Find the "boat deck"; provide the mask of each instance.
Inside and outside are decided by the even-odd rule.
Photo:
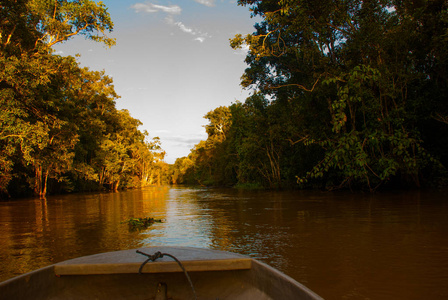
[[[123,274],[138,273],[140,266],[149,258],[141,254],[137,254],[136,250],[125,250],[82,257],[55,264],[54,268],[56,276],[71,275],[92,275],[115,274]],[[154,255],[156,252],[167,253],[179,259],[187,272],[241,270],[250,269],[252,264],[252,259],[238,254],[213,250],[184,247],[153,247],[149,248],[142,248],[138,250],[149,255]],[[142,273],[159,273],[184,272],[177,262],[170,257],[165,256],[153,262],[148,262],[142,269]]]
[[[140,275],[139,270],[148,257],[137,253],[136,249],[105,253],[82,257],[54,264],[0,283],[0,300],[7,299],[65,300],[76,299],[124,299],[128,300],[169,299],[194,299],[195,293],[198,299],[239,299],[243,300],[252,299],[262,300],[283,299],[323,299],[298,282],[267,265],[256,260],[238,254],[215,250],[183,247],[151,247],[138,249],[147,255],[151,256],[158,252],[165,253],[173,256],[181,262],[182,268],[176,261],[167,255],[145,264]],[[188,276],[183,272],[182,267],[186,269]]]

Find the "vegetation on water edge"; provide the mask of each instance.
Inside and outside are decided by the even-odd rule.
[[[164,152],[161,148],[159,138],[148,140],[148,133],[137,129],[142,123],[130,115],[128,111],[116,109],[115,102],[119,97],[115,92],[112,80],[102,72],[92,71],[87,68],[81,68],[74,57],[56,55],[51,46],[67,41],[77,35],[110,46],[115,45],[115,40],[108,37],[107,33],[113,30],[113,25],[104,3],[90,0],[77,1],[69,0],[18,0],[14,1],[2,1],[0,8],[0,196],[12,197],[27,196],[31,194],[42,197],[49,193],[85,191],[139,187],[162,182],[162,171],[168,167],[163,161]]]
[[[159,223],[164,222],[160,219],[156,219],[149,217],[146,217],[142,218],[131,218],[127,220],[122,222],[123,223],[127,223],[131,231],[139,230],[143,230],[146,229],[155,223]]]
[[[348,1],[281,0],[239,0],[238,5],[247,6],[259,20],[253,34],[236,36],[230,41],[231,47],[248,49],[245,61],[248,65],[240,84],[254,92],[244,101],[216,108],[205,115],[208,138],[195,145],[187,157],[179,158],[171,167],[163,161],[165,155],[158,138],[147,141],[148,133],[139,130],[140,121],[131,117],[128,111],[116,109],[115,102],[119,97],[114,90],[112,79],[101,72],[81,68],[74,57],[56,55],[50,47],[80,35],[111,47],[116,41],[106,36],[114,27],[104,3],[90,0],[20,0],[3,2],[0,8],[0,196],[26,196],[33,193],[41,197],[49,193],[128,188],[164,183],[227,186],[279,188],[347,188],[373,191],[382,187],[415,187],[448,182],[448,2],[444,0],[400,1],[390,0]]]
[[[246,36],[238,35],[231,41],[231,47],[249,49],[245,61],[248,65],[240,83],[254,92],[244,103],[237,102],[227,107],[216,108],[204,117],[210,121],[206,128],[208,138],[195,146],[189,156],[176,161],[174,177],[175,182],[206,182],[218,185],[234,185],[259,184],[269,188],[290,187],[335,189],[344,188],[375,190],[381,187],[418,187],[446,182],[448,161],[448,2],[444,0],[403,1],[383,0],[359,1],[270,0],[256,1],[239,0],[237,4],[250,7],[253,15],[262,20],[255,25],[255,32]]]

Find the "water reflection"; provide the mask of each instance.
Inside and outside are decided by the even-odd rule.
[[[234,251],[254,257],[270,264],[308,286],[327,299],[415,299],[448,297],[448,217],[448,203],[444,192],[412,192],[369,195],[342,193],[304,192],[278,192],[175,188],[160,187],[109,194],[90,194],[50,197],[46,200],[26,199],[10,202],[0,202],[0,281],[7,278],[65,259],[102,252],[146,246],[163,245],[193,246]],[[141,232],[130,232],[122,221],[134,217],[147,216],[165,220]]]

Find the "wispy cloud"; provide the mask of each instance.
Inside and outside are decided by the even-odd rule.
[[[215,0],[193,0],[196,2],[204,5],[209,7],[213,7],[215,5],[214,1],[215,3]]]
[[[177,23],[172,16],[167,16],[166,21],[168,24],[176,26],[182,31],[185,33],[195,36],[194,40],[203,43],[207,38],[211,38],[211,36],[207,33],[205,33],[201,31],[187,26],[183,23],[179,21]]]
[[[174,19],[174,15],[180,15],[182,11],[181,7],[177,5],[164,6],[162,5],[154,4],[150,2],[143,3],[136,3],[130,7],[137,13],[143,12],[150,13],[165,12],[167,15],[165,19],[167,23],[171,25],[176,26],[182,31],[188,34],[195,36],[194,40],[203,43],[206,39],[211,37],[208,33],[204,33],[200,31],[187,26],[180,21],[176,22]],[[197,2],[207,6],[214,6],[214,0],[194,0]]]
[[[193,29],[186,26],[181,22],[175,22],[174,25],[178,26],[181,30],[182,31],[186,33],[193,34],[191,35],[196,35],[196,33]]]
[[[163,136],[165,137],[161,137],[164,141],[174,143],[179,146],[192,148],[201,141],[207,139],[202,136],[195,137],[193,136],[185,137],[187,136]]]
[[[144,12],[149,13],[164,12],[168,14],[174,15],[178,15],[180,14],[182,10],[180,6],[176,5],[172,5],[168,6],[159,5],[148,2],[144,3],[137,3],[131,6],[137,13]]]
[[[203,36],[199,37],[198,37],[193,40],[198,41],[202,43],[204,42],[206,38]]]

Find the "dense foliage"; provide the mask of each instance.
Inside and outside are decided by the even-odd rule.
[[[100,189],[105,187],[115,190],[121,187],[139,186],[143,184],[156,182],[162,171],[160,164],[164,154],[157,139],[146,142],[147,133],[139,131],[140,121],[131,117],[127,111],[120,111],[115,108],[115,101],[118,97],[114,90],[111,79],[102,72],[91,71],[86,68],[80,68],[75,58],[55,55],[50,46],[66,41],[76,35],[82,35],[91,40],[102,42],[109,46],[116,42],[105,34],[114,28],[104,4],[88,0],[17,0],[15,1],[0,1],[0,194],[13,196],[26,195],[31,192],[42,197],[48,192]]]
[[[247,47],[247,68],[242,77],[242,85],[254,92],[244,102],[216,108],[204,117],[210,121],[205,127],[208,138],[195,146],[187,157],[179,158],[172,167],[163,162],[164,153],[157,138],[147,142],[147,133],[138,129],[141,123],[124,110],[118,111],[115,106],[116,95],[111,79],[103,73],[81,68],[74,58],[55,55],[50,47],[79,35],[112,47],[116,41],[107,36],[114,26],[104,5],[90,0],[16,0],[0,1],[0,194],[14,196],[32,193],[42,196],[49,192],[78,191],[107,188],[112,190],[165,182],[209,185],[259,187],[320,187],[329,189],[346,187],[373,190],[383,186],[419,186],[446,182],[448,160],[448,3],[444,0],[399,1],[395,0],[238,0],[239,5],[247,6],[261,21],[255,25],[255,32],[246,36],[238,35],[229,42],[233,48]]]
[[[247,46],[249,50],[246,59],[248,67],[242,77],[242,86],[253,89],[254,94],[243,103],[236,103],[227,108],[219,108],[207,115],[211,123],[207,127],[208,139],[196,146],[188,157],[176,162],[177,177],[186,182],[253,185],[276,187],[288,185],[315,186],[330,188],[347,187],[374,190],[381,186],[418,186],[439,182],[445,178],[448,159],[448,3],[444,0],[403,1],[399,0],[318,0],[238,0],[239,5],[249,6],[253,14],[263,20],[255,25],[255,32],[246,36],[238,35],[230,41],[233,48]]]

